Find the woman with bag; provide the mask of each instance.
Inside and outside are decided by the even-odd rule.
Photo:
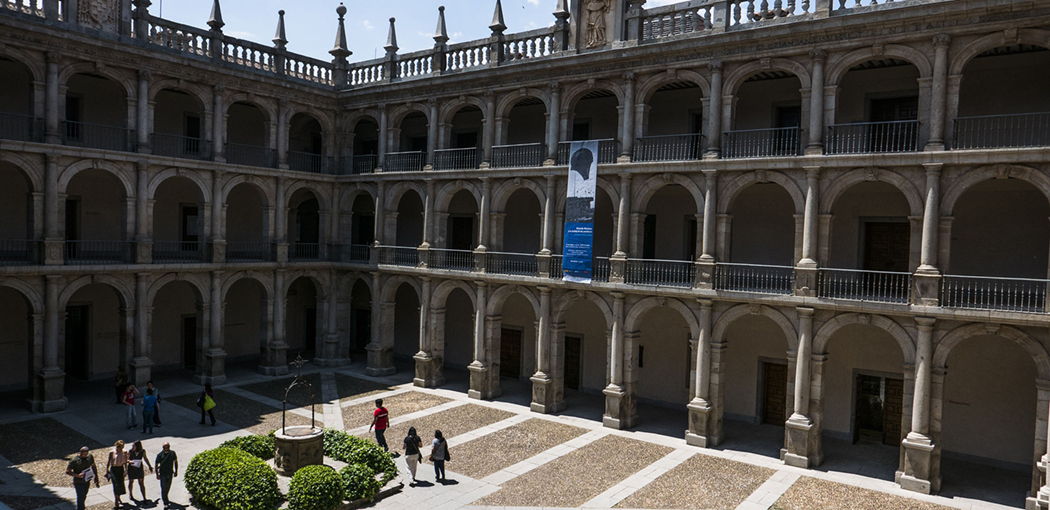
[[[119,510],[122,506],[121,497],[125,492],[124,482],[126,465],[128,464],[128,454],[124,450],[125,443],[121,440],[117,440],[114,445],[114,450],[109,453],[106,469],[106,477],[112,482],[114,497],[114,509]]]
[[[134,486],[135,481],[138,481],[143,500],[148,500],[145,494],[144,479],[145,470],[143,467],[143,463],[152,474],[153,468],[143,447],[141,441],[136,441],[131,449],[128,453],[128,464],[127,471],[129,499],[133,500]]]
[[[444,465],[446,461],[451,461],[451,457],[449,452],[447,443],[440,430],[435,430],[430,459],[434,463],[434,467],[437,481],[443,484],[446,480],[445,475],[445,469]]]
[[[214,415],[213,410],[217,405],[214,399],[214,392],[210,383],[205,385],[204,388],[197,401],[197,405],[201,410],[201,416],[199,424],[204,425],[205,423],[205,414],[207,414],[210,420],[212,426],[216,426],[216,419]]]
[[[412,477],[412,484],[409,486],[414,486],[417,482],[416,475],[418,463],[422,463],[422,456],[419,449],[422,447],[422,441],[414,427],[410,427],[408,434],[403,440],[406,462]]]

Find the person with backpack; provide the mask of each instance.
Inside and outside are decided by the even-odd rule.
[[[445,462],[452,460],[448,448],[448,444],[440,430],[435,430],[430,458],[434,465],[435,473],[437,482],[443,483],[447,480],[445,476]]]
[[[403,440],[406,462],[412,477],[412,484],[409,486],[414,486],[417,481],[416,477],[417,465],[422,462],[422,456],[420,450],[422,446],[422,441],[414,427],[410,427],[407,435]]]
[[[201,416],[199,424],[204,426],[205,422],[205,415],[209,416],[212,427],[216,425],[216,420],[213,411],[217,404],[214,399],[214,392],[210,383],[204,385],[204,388],[197,401],[197,405],[201,410]]]

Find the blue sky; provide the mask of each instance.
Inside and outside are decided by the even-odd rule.
[[[495,0],[342,0],[348,9],[346,20],[348,46],[352,52],[351,61],[362,61],[383,55],[389,17],[396,17],[399,52],[404,53],[432,47],[438,5],[446,5],[446,22],[451,42],[460,42],[487,37]],[[286,10],[286,30],[290,51],[325,60],[332,59],[327,52],[332,48],[337,26],[336,8],[340,0],[220,0],[225,23],[224,34],[270,45],[274,35],[278,9]],[[556,0],[502,0],[508,33],[524,31],[551,25],[554,20],[552,14]],[[205,29],[213,0],[153,0],[150,11],[167,19]]]

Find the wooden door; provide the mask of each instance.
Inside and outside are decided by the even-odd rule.
[[[762,412],[762,423],[774,425],[783,426],[786,418],[787,400],[787,381],[788,377],[787,364],[762,362],[763,389]]]
[[[521,330],[501,328],[500,345],[500,376],[517,379],[521,377],[522,334]]]
[[[582,337],[565,335],[565,342],[564,369],[565,387],[571,389],[576,390],[580,389],[582,367],[581,363],[582,359],[581,353]]]
[[[901,425],[903,408],[903,380],[888,378],[885,381],[885,393],[883,411],[883,443],[887,445],[895,446],[899,444],[902,437]]]

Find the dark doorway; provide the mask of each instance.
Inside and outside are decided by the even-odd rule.
[[[182,324],[183,362],[183,366],[188,369],[196,369],[198,352],[197,347],[197,320],[196,316],[184,316],[182,319]]]
[[[351,343],[350,348],[352,352],[360,353],[365,351],[365,347],[370,341],[370,329],[371,311],[367,309],[353,308],[351,318]]]
[[[575,121],[572,128],[572,140],[577,141],[586,140],[590,140],[590,121],[588,120]]]
[[[500,340],[500,376],[517,379],[521,377],[522,334],[521,330],[502,328]]]
[[[89,377],[90,358],[89,353],[90,331],[90,305],[71,305],[66,307],[65,334],[65,372],[72,378],[86,381]]]
[[[801,106],[781,106],[775,108],[775,127],[780,128],[799,127],[801,124]]]
[[[905,221],[863,221],[863,269],[873,271],[889,271],[904,272],[908,271],[910,224]]]
[[[80,205],[79,199],[75,198],[68,198],[65,202],[65,240],[70,241],[76,241],[80,239],[79,229]]]
[[[578,336],[565,335],[565,342],[564,369],[564,383],[566,388],[576,390],[580,390],[581,368],[581,363],[582,359],[581,352],[582,338]]]
[[[685,242],[683,249],[683,260],[696,260],[697,230],[697,220],[694,214],[684,218],[684,227],[683,238]]]
[[[474,216],[449,216],[449,227],[448,243],[449,249],[462,250],[473,250]]]
[[[455,134],[455,148],[474,148],[478,146],[478,136],[477,132],[464,132]]]
[[[351,244],[362,245],[372,244],[375,239],[374,234],[374,216],[370,215],[363,215],[355,214],[351,217],[353,222],[352,229]]]
[[[295,241],[301,243],[319,243],[319,205],[317,199],[310,199],[303,202],[298,206],[296,218],[297,224],[298,237]]]
[[[879,443],[895,447],[901,440],[901,423],[903,404],[903,380],[862,374],[857,376],[854,427],[854,442]]]
[[[316,337],[316,323],[317,317],[316,308],[312,307],[308,307],[303,310],[303,357],[307,359],[312,359],[315,353]]]
[[[762,402],[762,423],[781,426],[785,424],[787,403],[787,382],[788,376],[787,365],[779,363],[762,362],[763,389]]]
[[[648,214],[644,218],[642,257],[644,259],[655,259],[656,235],[656,215]]]
[[[870,100],[870,112],[871,122],[880,122],[913,120],[917,120],[918,99],[916,96],[906,97],[875,99]]]
[[[181,242],[189,246],[183,246],[183,250],[189,250],[191,251],[196,249],[196,244],[199,238],[199,211],[197,205],[182,205],[180,210],[181,224],[180,228],[181,230],[180,234]]]

